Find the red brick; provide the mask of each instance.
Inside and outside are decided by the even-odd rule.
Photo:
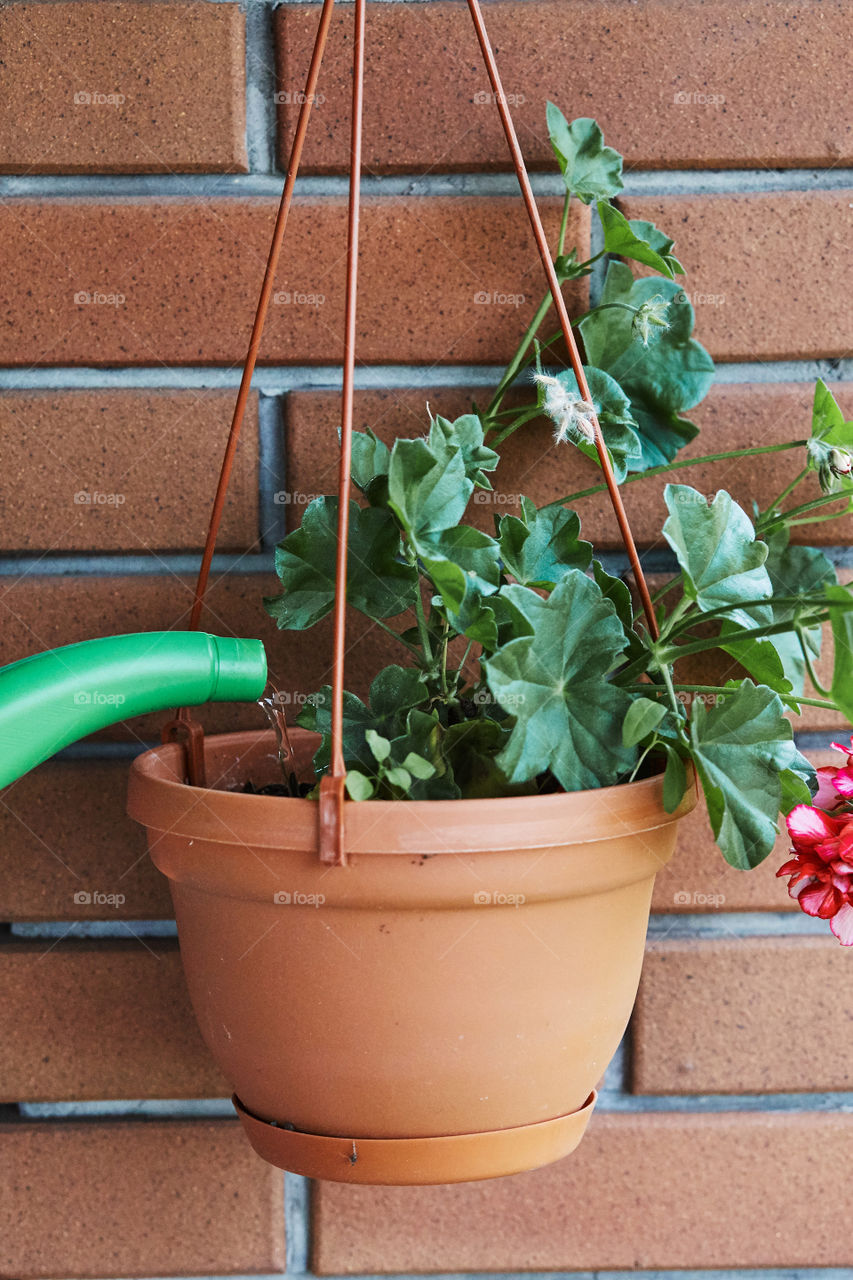
[[[278,203],[258,198],[193,201],[6,201],[0,209],[0,239],[6,246],[6,307],[0,332],[0,364],[231,364],[244,358]],[[488,362],[510,357],[546,288],[520,197],[474,198],[459,196],[406,200],[379,196],[363,201],[357,356],[362,361]],[[345,247],[346,200],[303,198],[295,200],[261,353],[264,362],[333,363],[341,359]],[[576,210],[567,241],[588,253],[588,209]],[[556,242],[561,200],[553,197],[540,202],[548,234]],[[586,283],[577,284],[566,294],[575,310],[587,297]],[[477,300],[483,295],[499,298],[489,305]]]
[[[284,1270],[282,1175],[256,1158],[236,1121],[120,1122],[6,1124],[1,1127],[0,1275],[17,1280],[49,1280],[53,1277],[108,1277],[278,1273]]]
[[[805,438],[810,430],[813,384],[716,384],[700,406],[688,415],[700,427],[700,435],[679,454],[679,459]],[[555,446],[547,422],[535,421],[524,426],[499,447],[502,459],[494,478],[496,492],[504,498],[524,493],[541,505],[600,482],[600,470],[568,445]],[[336,486],[340,395],[321,391],[296,391],[287,395],[286,440],[289,485],[294,494],[287,513],[296,521],[307,497],[332,491]],[[426,406],[449,417],[466,412],[474,401],[484,408],[491,394],[489,387],[450,388],[358,391],[355,398],[356,430],[370,427],[390,444],[396,437],[422,434],[427,420]],[[730,460],[683,470],[670,478],[710,494],[723,487],[750,512],[754,500],[767,507],[803,467],[802,449],[748,459]],[[643,547],[665,547],[660,531],[666,516],[663,492],[668,476],[632,482],[623,493],[636,541]],[[599,548],[609,550],[621,545],[617,526],[606,494],[572,503],[580,515],[585,535]],[[792,530],[792,540],[815,545],[835,545],[853,540],[853,517]],[[469,517],[491,530],[493,514],[515,509],[500,500],[471,507]],[[847,383],[832,387],[844,412],[853,416],[853,385]],[[797,492],[797,503],[819,495],[816,478],[808,478]],[[520,403],[533,403],[530,390]]]
[[[0,531],[0,550],[54,552],[74,550],[139,552],[196,549],[203,545],[216,478],[228,432],[236,391],[37,391],[0,394],[0,423],[4,444],[4,465],[0,479],[0,504],[4,517]],[[218,543],[220,551],[252,549],[258,538],[258,481],[257,396],[249,402]]]
[[[171,919],[173,912],[166,879],[157,872],[147,855],[145,833],[125,815],[128,760],[46,763],[0,793],[0,846],[4,850],[0,865],[0,919],[32,921],[71,919]],[[115,906],[94,900],[81,903],[74,898],[77,894],[121,893],[126,901]]]
[[[807,166],[850,163],[850,127],[833,105],[847,90],[836,51],[849,39],[847,7],[839,0],[804,6],[776,0],[706,0],[700,5],[675,6],[662,0],[580,0],[572,4],[490,2],[485,16],[514,115],[528,162],[537,167],[554,165],[545,127],[545,100],[553,99],[568,117],[594,116],[630,166],[645,168],[707,168]],[[496,108],[482,98],[489,88],[467,10],[462,5],[436,2],[427,6],[370,4],[367,17],[365,163],[374,170],[509,168]],[[334,18],[305,152],[305,166],[321,173],[346,169],[352,15],[344,10]],[[286,6],[275,14],[280,90],[291,98],[279,107],[281,162],[286,158],[318,19],[315,6]]]
[[[636,1093],[673,1094],[696,1093],[754,1093],[850,1090],[853,1083],[853,954],[832,937],[826,924],[826,938],[803,936],[703,939],[653,939],[648,947],[633,1024],[632,1087]]]
[[[677,250],[688,272],[684,288],[696,305],[696,336],[718,360],[774,360],[845,356],[853,343],[853,313],[848,303],[853,287],[853,267],[843,249],[850,235],[853,192],[808,192],[690,197],[633,198],[619,203],[627,217],[653,221],[677,240]]]
[[[176,941],[150,938],[132,940],[129,932],[127,941],[34,941],[0,947],[0,969],[4,998],[0,1019],[0,1100],[8,1102],[137,1098],[227,1097],[230,1091],[213,1062],[201,1038],[190,1007]],[[122,893],[121,882],[103,887],[104,893]]]
[[[807,1186],[819,1186],[826,1179],[828,1152],[841,1169],[853,1155],[853,1115],[803,1111],[795,1113],[639,1114],[595,1114],[576,1154],[539,1171],[489,1182],[427,1188],[372,1188],[323,1183],[316,1188],[314,1269],[323,1274],[644,1269],[850,1266],[853,1262],[853,1239],[840,1225],[853,1213],[853,1192],[848,1178],[835,1181],[832,1196],[811,1196],[807,1231],[801,1214],[788,1209]]]
[[[4,49],[4,89],[15,108],[0,119],[0,170],[11,173],[246,171],[245,124],[245,22],[237,4],[207,5],[175,2],[156,4],[99,0],[95,3],[9,4],[0,9],[0,44]]]

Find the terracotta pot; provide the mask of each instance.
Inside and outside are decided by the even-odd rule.
[[[273,734],[246,732],[210,737],[205,744],[207,775],[217,789],[200,790],[183,784],[181,747],[165,745],[136,758],[131,771],[128,812],[147,828],[152,859],[170,881],[189,991],[203,1036],[236,1094],[235,1103],[255,1149],[271,1162],[311,1177],[371,1183],[451,1182],[518,1172],[564,1156],[580,1141],[594,1101],[593,1091],[625,1031],[639,981],[654,875],[673,853],[678,819],[696,803],[692,788],[676,816],[664,813],[660,778],[584,793],[462,801],[349,803],[346,812],[347,867],[322,866],[317,856],[317,808],[315,802],[239,792],[247,778],[259,786],[278,777]],[[298,731],[293,735],[300,766],[309,771],[314,737]]]

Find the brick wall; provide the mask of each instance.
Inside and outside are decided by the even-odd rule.
[[[853,958],[789,903],[770,862],[750,876],[723,867],[701,814],[687,821],[676,859],[658,879],[644,976],[633,1024],[578,1155],[528,1176],[456,1188],[376,1189],[306,1184],[265,1167],[245,1144],[188,1010],[167,894],[122,806],[127,761],[159,728],[155,717],[115,727],[0,794],[0,1186],[0,1276],[11,1278],[280,1274],[641,1272],[762,1270],[776,1277],[853,1266]],[[311,5],[125,0],[10,1],[0,7],[0,237],[4,269],[0,334],[0,664],[82,637],[183,624],[244,348],[318,9]],[[698,413],[705,451],[803,434],[818,372],[853,413],[849,236],[853,181],[844,55],[853,34],[846,0],[490,0],[487,15],[532,168],[548,170],[543,101],[552,97],[569,117],[594,114],[627,160],[625,210],[676,233],[697,304],[697,333],[720,363],[718,383]],[[477,101],[486,84],[462,3],[370,4],[357,419],[387,436],[421,430],[425,399],[448,413],[493,381],[542,289],[492,108]],[[281,295],[320,294],[323,302],[273,305],[222,535],[206,625],[215,631],[262,635],[282,687],[308,692],[327,676],[329,631],[279,637],[259,604],[272,581],[270,552],[301,495],[325,491],[333,477],[343,278],[344,180],[351,11],[343,6],[335,20],[278,288]],[[548,453],[547,430],[533,428],[505,451],[502,484],[546,501],[593,474],[573,455]],[[758,498],[785,483],[787,454],[777,462],[687,473],[694,484]],[[668,567],[658,546],[660,491],[653,482],[629,489],[629,508],[652,571]],[[599,501],[581,508],[586,527],[617,555],[613,520]],[[813,716],[798,724],[801,746],[820,755],[836,726]],[[560,185],[549,170],[534,179],[552,233]],[[258,722],[251,710],[217,707],[204,716],[210,728]],[[477,305],[479,290],[525,294],[520,308]],[[349,681],[358,688],[375,656],[355,647]],[[589,215],[581,209],[570,231],[585,244]],[[816,527],[853,542],[853,524]],[[832,548],[839,565],[853,564],[853,550]]]

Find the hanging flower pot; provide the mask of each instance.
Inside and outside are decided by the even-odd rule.
[[[340,467],[337,494],[313,500],[276,550],[282,594],[264,603],[282,631],[309,629],[330,614],[334,624],[332,681],[308,700],[294,726],[207,738],[183,708],[165,730],[164,745],[137,758],[132,768],[128,811],[147,828],[152,859],[169,879],[191,998],[206,1042],[235,1092],[234,1103],[253,1147],[271,1163],[312,1177],[364,1183],[412,1184],[477,1179],[518,1172],[567,1155],[582,1138],[600,1079],[622,1036],[636,995],[655,873],[673,853],[678,820],[694,806],[700,781],[717,841],[728,862],[747,870],[771,852],[779,813],[799,813],[802,849],[792,874],[807,910],[830,912],[846,941],[853,895],[836,870],[830,887],[813,836],[830,828],[804,813],[817,786],[814,770],[796,749],[786,710],[798,707],[824,622],[831,620],[841,654],[853,645],[853,599],[821,552],[788,546],[788,525],[852,486],[853,429],[820,383],[804,472],[752,520],[724,490],[711,503],[687,485],[667,485],[662,533],[679,568],[653,601],[623,505],[620,484],[667,468],[696,428],[680,416],[706,394],[714,365],[692,334],[693,312],[675,276],[683,271],[669,238],[651,223],[627,220],[609,201],[621,191],[621,161],[590,119],[569,123],[549,105],[549,132],[566,188],[559,239],[552,259],[476,0],[468,2],[550,290],[487,406],[450,421],[432,413],[424,437],[390,441],[353,429],[364,0],[355,0],[352,138]],[[635,593],[594,558],[570,504],[589,489],[540,507],[525,497],[487,533],[471,517],[509,435],[542,414],[551,417],[560,448],[572,444],[599,464],[625,551]],[[190,627],[198,627],[218,526],[275,271],[331,9],[325,2],[198,582]],[[606,252],[657,272],[637,280],[624,260],[610,262],[599,302],[579,322],[588,364],[583,364],[560,285],[589,274],[597,256],[582,262],[564,243],[571,198],[596,204]],[[401,662],[378,669],[365,702],[344,688],[348,604],[399,643]],[[736,676],[719,687],[677,683],[677,662],[716,647]],[[571,367],[546,372],[533,342],[553,306]],[[853,711],[853,675],[841,661],[820,705]],[[532,366],[535,402],[507,409],[505,393],[525,366]],[[782,512],[797,484],[817,472],[825,497]]]
[[[191,999],[203,1036],[236,1095],[235,1104],[255,1150],[274,1163],[310,1177],[368,1183],[452,1182],[518,1172],[567,1155],[578,1144],[592,1110],[595,1087],[624,1033],[639,979],[654,875],[672,854],[678,819],[696,802],[692,787],[676,814],[664,812],[661,777],[594,791],[473,800],[364,802],[347,807],[346,866],[325,866],[318,857],[317,802],[245,793],[243,785],[273,782],[280,776],[274,734],[246,732],[209,737],[204,745],[207,774],[219,779],[216,789],[200,791],[185,784],[182,749],[171,743],[137,758],[130,773],[129,814],[146,826],[152,858],[169,879]],[[298,729],[292,738],[297,767],[309,776],[316,739]]]

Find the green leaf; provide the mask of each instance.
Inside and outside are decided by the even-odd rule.
[[[604,247],[606,251],[638,262],[653,268],[671,280],[676,272],[684,274],[684,269],[671,252],[674,243],[652,223],[639,220],[628,220],[614,207],[600,200],[597,207],[604,234]]]
[[[629,399],[617,382],[600,368],[584,366],[591,397],[618,482],[622,483],[630,470],[642,469],[643,450],[638,437]],[[557,438],[568,438],[588,457],[598,464],[598,453],[594,443],[573,432],[560,436],[561,420],[554,412],[554,401],[543,379],[538,385],[539,402],[555,423]],[[580,394],[577,381],[572,370],[562,370],[552,380],[576,399]]]
[[[389,664],[378,673],[371,684],[369,694],[370,708],[379,725],[391,726],[410,709],[428,701],[429,693],[422,673],[415,668]]]
[[[414,707],[407,715],[403,732],[391,741],[391,759],[394,766],[405,770],[410,777],[406,789],[411,799],[455,799],[460,797],[460,790],[442,753],[441,746],[443,729],[440,723],[437,711],[426,712]],[[428,775],[423,764],[416,770],[409,767],[412,755],[433,767]]]
[[[687,788],[687,774],[684,762],[677,749],[669,744],[664,744],[667,758],[663,786],[663,800],[665,811],[670,814],[675,812],[681,803]]]
[[[460,449],[441,446],[437,449],[422,439],[408,440],[398,439],[393,446],[389,470],[389,503],[406,531],[413,538],[442,531],[456,526],[462,517],[474,487],[473,482],[467,477],[464,459]]]
[[[634,758],[621,744],[621,726],[630,702],[628,695],[605,679],[627,643],[620,620],[599,589],[581,570],[568,570],[546,601],[526,587],[510,586],[504,592],[534,624],[534,635],[511,641],[484,662],[488,686],[502,708],[515,718],[510,739],[497,761],[512,783],[528,782],[549,768],[564,789],[571,791],[614,783]]]
[[[500,549],[505,571],[523,585],[544,588],[553,587],[568,568],[586,569],[591,562],[592,545],[579,539],[580,522],[576,513],[561,507],[549,507],[539,511],[530,499],[522,497],[520,516],[509,515],[500,518],[498,528]]]
[[[522,794],[533,794],[537,790],[534,781],[512,786],[498,763],[498,757],[510,738],[510,728],[490,718],[466,720],[452,725],[446,731],[442,744],[442,751],[451,768],[463,798],[484,798]]]
[[[622,173],[622,157],[613,149],[604,145],[602,131],[593,119],[579,117],[570,124],[560,110],[552,103],[548,101],[546,115],[550,141],[567,188],[585,204],[590,204],[595,199],[609,199],[623,190]]]
[[[311,502],[305,511],[301,525],[280,543],[276,551],[276,570],[284,590],[282,595],[266,599],[263,604],[280,629],[305,629],[314,625],[331,611],[335,595],[335,568],[337,548],[337,499],[319,498]],[[416,570],[399,559],[400,547],[399,531],[389,511],[377,508],[362,508],[350,503],[347,601],[369,617],[382,618],[398,615],[413,605],[417,579]]]
[[[354,432],[352,436],[352,453],[351,476],[357,487],[365,493],[370,489],[372,482],[381,477],[387,477],[390,463],[390,449],[369,429],[365,432]]]
[[[714,363],[701,345],[691,338],[695,314],[681,287],[673,281],[655,277],[635,280],[627,264],[611,261],[601,299],[601,303],[622,303],[635,310],[660,296],[667,301],[667,329],[661,329],[646,347],[634,329],[632,312],[619,307],[593,311],[583,319],[580,326],[589,363],[607,372],[629,397],[631,410],[643,451],[642,464],[631,469],[640,470],[670,462],[681,447],[697,434],[697,427],[678,415],[699,403],[707,393],[713,379]]]
[[[425,572],[439,592],[443,614],[457,632],[463,633],[480,615],[483,597],[491,596],[500,585],[501,571],[498,543],[487,534],[470,526],[462,525],[435,535],[416,539],[415,544]]]
[[[386,771],[384,776],[386,781],[391,785],[405,792],[409,792],[412,784],[412,776],[404,767],[400,766],[390,768]]]
[[[666,709],[663,704],[644,697],[638,697],[631,703],[624,720],[622,730],[622,743],[627,748],[635,747],[657,728],[666,715]]]
[[[832,585],[824,588],[828,602],[834,647],[834,661],[831,694],[839,709],[851,725],[853,725],[853,609],[853,595],[845,586]]]
[[[633,618],[633,602],[630,590],[622,579],[609,574],[599,561],[594,560],[592,566],[593,578],[605,598],[613,605],[623,627],[627,645],[626,658],[629,662],[648,653],[643,640],[634,627]]]
[[[466,477],[478,488],[490,490],[492,486],[484,472],[495,470],[500,460],[499,454],[484,444],[484,430],[479,415],[472,413],[461,416],[452,422],[438,415],[432,420],[428,443],[437,456],[443,456],[458,448],[462,454]]]
[[[345,785],[350,798],[355,801],[362,801],[372,798],[374,794],[374,784],[366,775],[356,770],[349,770],[346,776]]]
[[[389,740],[381,735],[371,728],[366,730],[365,737],[368,745],[376,761],[381,764],[388,759],[391,751],[391,746]]]
[[[406,731],[407,717],[411,710],[426,703],[430,695],[422,674],[417,669],[390,665],[380,671],[371,683],[368,706],[348,690],[344,692],[343,754],[348,767],[359,767],[368,774],[375,774],[375,758],[368,744],[367,733],[373,731],[388,739],[395,739]],[[330,759],[332,687],[327,685],[309,698],[297,718],[297,725],[321,735],[321,742],[314,758],[314,767],[318,777],[327,770]]]
[[[719,648],[734,658],[757,683],[767,685],[778,693],[787,695],[793,692],[793,685],[786,672],[782,656],[774,643],[777,637],[738,639],[744,628],[725,619],[721,627]]]
[[[814,774],[812,768],[794,747],[791,723],[784,717],[782,702],[773,691],[746,680],[708,709],[700,699],[693,703],[690,720],[692,754],[701,781],[715,838],[728,863],[743,870],[756,866],[772,850],[777,833],[776,820],[782,800],[781,772],[788,770],[806,779]]]
[[[780,812],[786,815],[798,804],[811,804],[816,790],[815,786],[810,786],[808,780],[801,775],[791,770],[783,770],[780,774],[781,795],[780,806]]]
[[[853,490],[853,421],[846,421],[840,407],[824,382],[818,378],[816,385],[813,406],[811,436],[807,445],[808,468],[818,472],[821,487],[824,493],[847,492]]]
[[[414,752],[408,752],[403,761],[403,766],[412,776],[421,780],[425,780],[433,777],[436,772],[435,766],[429,761]]]
[[[746,628],[771,620],[771,612],[768,606],[751,607],[748,612],[738,606],[750,601],[772,596],[772,586],[764,563],[768,554],[767,544],[755,540],[755,531],[747,515],[725,490],[719,491],[710,505],[704,496],[688,485],[666,485],[664,496],[670,514],[663,527],[663,534],[677,557],[685,578],[685,594],[704,611],[729,606],[728,618]]]
[[[375,771],[375,762],[366,740],[366,731],[375,727],[376,719],[368,707],[355,695],[344,690],[343,749],[344,758],[348,768],[359,766],[367,775]],[[309,697],[295,720],[300,727],[321,734],[321,741],[313,760],[315,774],[319,777],[328,770],[331,758],[331,717],[332,695],[331,686],[326,685],[319,691]]]

